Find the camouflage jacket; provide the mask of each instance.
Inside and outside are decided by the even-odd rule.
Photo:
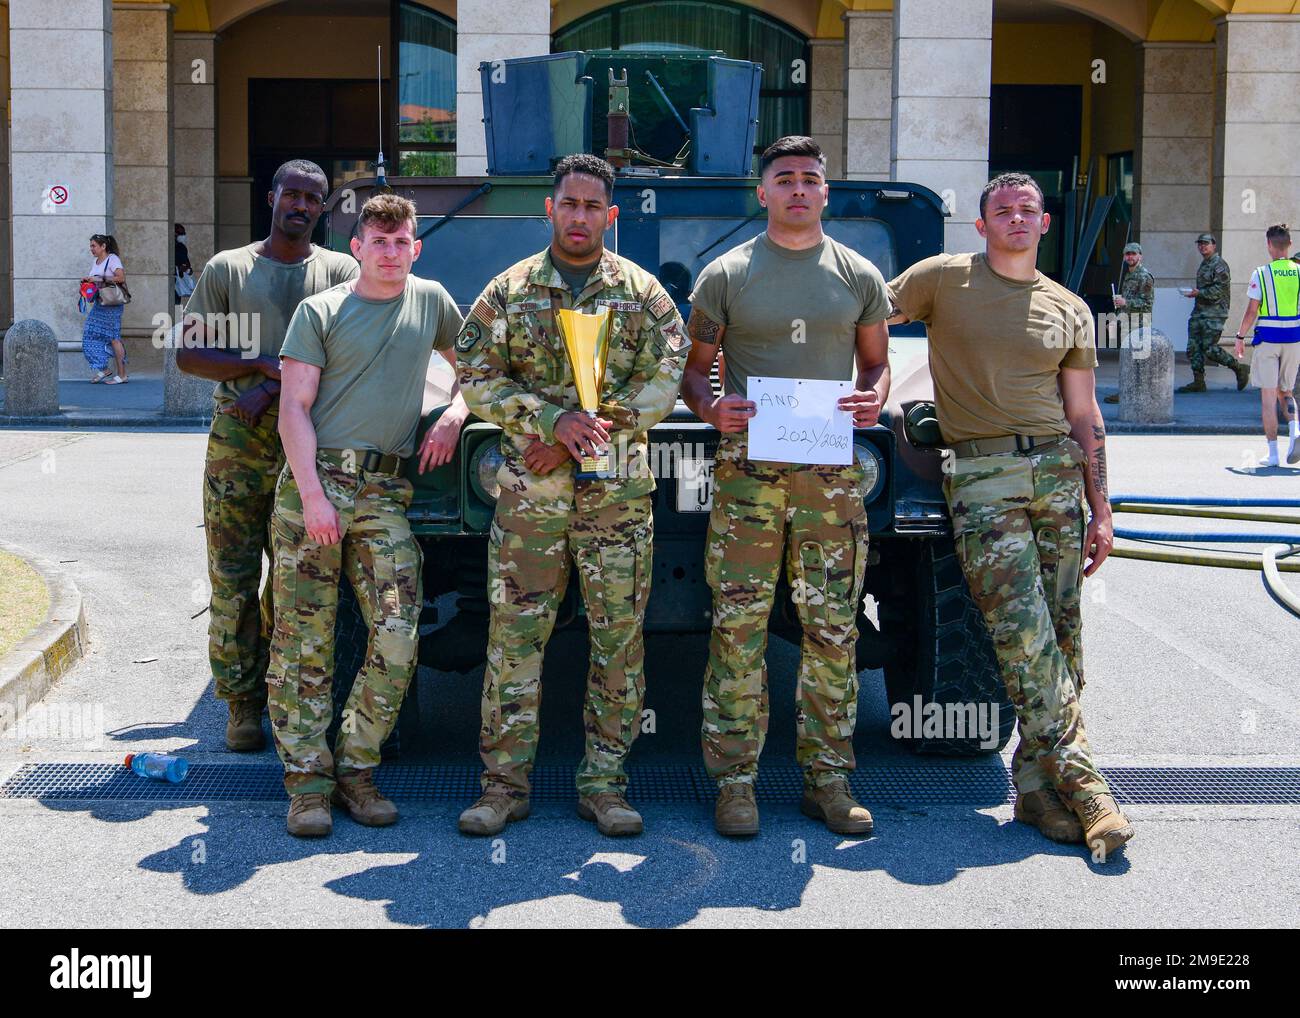
[[[655,482],[649,468],[647,432],[674,409],[689,345],[682,320],[670,296],[652,274],[607,250],[577,298],[553,266],[549,249],[517,263],[493,279],[473,305],[456,342],[460,385],[471,412],[502,427],[505,461],[498,475],[503,490],[513,490],[542,509],[590,511],[654,491]],[[572,308],[592,313],[608,305],[614,314],[599,412],[612,423],[610,453],[614,477],[577,481],[572,459],[548,475],[540,477],[527,469],[523,455],[535,436],[554,445],[556,420],[566,411],[582,409],[554,314],[555,309]]]
[[[1193,316],[1217,319],[1226,319],[1229,313],[1231,298],[1230,286],[1231,282],[1229,266],[1217,252],[1203,260],[1197,271],[1195,286],[1199,293],[1195,300]]]
[[[1121,288],[1121,295],[1126,301],[1124,311],[1130,314],[1148,314],[1152,312],[1154,299],[1154,277],[1143,265],[1139,264],[1125,275]]]

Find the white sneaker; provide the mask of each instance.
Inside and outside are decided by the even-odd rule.
[[[1277,453],[1275,449],[1270,449],[1269,454],[1258,461],[1258,466],[1263,467],[1275,467],[1279,466],[1279,461]]]
[[[1291,436],[1286,460],[1288,464],[1293,464],[1300,463],[1300,436]]]

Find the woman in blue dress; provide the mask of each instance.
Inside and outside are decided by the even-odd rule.
[[[92,383],[123,384],[127,383],[126,356],[121,337],[121,324],[124,308],[122,304],[104,306],[97,291],[83,328],[83,352],[93,372]],[[90,282],[101,288],[106,283],[122,284],[126,278],[116,241],[111,235],[95,234],[90,239],[90,250],[94,260],[91,271],[81,282]]]

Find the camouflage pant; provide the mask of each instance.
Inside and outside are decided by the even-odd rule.
[[[1237,364],[1236,359],[1218,344],[1224,329],[1224,320],[1192,316],[1188,323],[1188,342],[1187,349],[1189,364],[1193,372],[1203,372],[1206,359],[1234,370]]]
[[[810,785],[842,776],[855,766],[852,743],[857,709],[856,624],[865,572],[868,538],[860,467],[809,466],[750,461],[746,456],[744,438],[725,434],[716,455],[714,500],[706,554],[706,576],[714,595],[713,627],[703,693],[702,745],[707,771],[719,784],[754,781],[768,725],[768,689],[765,658],[768,621],[783,560],[803,630],[797,693],[797,759]]]
[[[571,511],[563,504],[540,505],[505,491],[497,505],[488,546],[488,577],[491,617],[482,702],[481,755],[485,768],[482,787],[526,797],[538,740],[543,654],[567,586],[572,562],[576,565],[590,632],[590,659],[584,711],[585,755],[575,779],[580,796],[627,787],[624,762],[637,735],[644,694],[644,649],[642,629],[651,576],[653,521],[650,497],[640,496],[590,512]]]
[[[1012,764],[1013,781],[1020,793],[1055,787],[1065,799],[1087,799],[1107,791],[1107,785],[1091,759],[1079,699],[1083,686],[1080,600],[1086,523],[1083,505],[1083,450],[1068,438],[1039,452],[959,458],[943,486],[952,514],[957,552],[969,586],[989,628],[1009,696],[1016,709],[1020,739]]]
[[[342,542],[321,546],[305,535],[301,494],[289,468],[284,469],[277,491],[271,525],[276,613],[268,676],[269,712],[289,794],[332,791],[336,778],[379,766],[381,745],[392,730],[415,667],[422,596],[421,554],[405,516],[413,493],[409,481],[385,474],[347,471],[321,460],[316,464],[325,493],[339,514]],[[340,574],[348,576],[369,631],[366,655],[345,707],[333,755],[326,738],[333,711],[334,638]]]
[[[249,427],[230,415],[217,412],[212,422],[207,449],[203,502],[211,598],[209,604],[209,656],[217,696],[224,700],[266,701],[265,681],[273,615],[272,584],[268,581],[259,601],[263,551],[269,552],[268,528],[277,478],[285,462],[277,429],[277,415],[266,413],[257,425]]]

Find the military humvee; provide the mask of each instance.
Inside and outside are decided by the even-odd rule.
[[[607,52],[562,54],[482,65],[490,172],[488,177],[362,179],[331,195],[325,208],[329,247],[346,251],[359,209],[369,195],[384,187],[415,201],[423,249],[413,271],[443,284],[465,313],[492,276],[550,244],[551,229],[543,211],[555,158],[573,150],[602,151],[592,140],[591,75],[607,71],[611,85],[604,153],[619,165],[614,198],[621,211],[605,246],[655,272],[686,318],[693,281],[709,260],[765,230],[752,174],[758,66],[709,54]],[[987,631],[957,564],[941,483],[941,456],[922,326],[909,324],[891,335],[892,393],[876,427],[855,432],[855,451],[869,478],[866,500],[871,540],[865,588],[875,612],[859,607],[858,668],[883,670],[889,703],[963,705],[971,718],[980,703],[998,703],[1000,749],[1014,724]],[[446,671],[469,671],[485,661],[487,640],[486,541],[498,491],[499,428],[470,417],[452,462],[421,476],[413,459],[406,473],[416,489],[408,517],[424,551],[426,620],[442,624],[421,639],[420,663]],[[710,634],[711,596],[703,574],[705,536],[712,499],[712,457],[720,436],[679,402],[676,411],[650,432],[650,462],[656,473],[654,572],[645,633]],[[908,183],[832,180],[824,222],[826,233],[869,258],[888,280],[917,260],[942,251],[944,209],[936,193]],[[366,635],[349,589],[341,589],[335,691],[346,694],[361,660]],[[972,725],[963,731],[909,728],[900,736],[925,753],[967,754],[989,750]],[[446,407],[451,375],[436,353],[429,368],[421,437]],[[783,579],[771,618],[771,634],[798,643],[802,630]],[[672,121],[639,91],[628,101],[627,70],[616,81],[614,65],[641,71],[679,123],[677,137],[663,127]],[[635,138],[665,137],[669,148],[689,136],[674,164],[629,147],[625,117]],[[556,627],[583,625],[576,577],[570,584]],[[430,602],[451,592],[456,606],[450,618],[437,619]],[[631,166],[635,153],[664,165]],[[690,107],[689,128],[673,102]]]

